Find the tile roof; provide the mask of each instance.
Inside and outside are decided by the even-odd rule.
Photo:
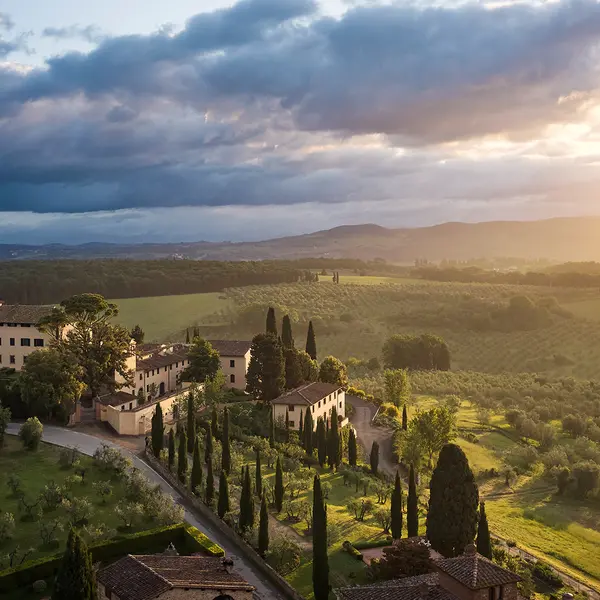
[[[164,354],[156,354],[149,357],[149,358],[137,360],[136,365],[136,371],[146,370],[150,370],[164,367],[188,359],[187,355],[175,353],[168,353]]]
[[[244,356],[250,350],[252,343],[251,341],[230,340],[208,340],[213,347],[220,355],[225,357],[230,356],[237,356],[239,357]]]
[[[137,398],[133,395],[126,392],[120,391],[104,395],[97,397],[103,405],[116,406],[130,402],[134,402],[137,403]]]
[[[327,383],[317,382],[313,382],[292,390],[271,401],[272,404],[308,405],[313,405],[335,391],[342,389],[341,386]]]
[[[474,552],[467,550],[466,554],[453,558],[445,559],[441,559],[434,561],[434,566],[439,570],[461,583],[465,586],[472,590],[476,590],[498,585],[502,585],[519,582],[522,579],[518,575],[499,566],[488,559]]]
[[[41,318],[50,314],[55,306],[49,305],[8,305],[0,304],[0,323],[15,323],[34,324],[38,323]]]
[[[436,574],[429,574],[420,576],[377,582],[373,584],[339,589],[335,592],[339,600],[458,600],[458,598],[438,584]]]

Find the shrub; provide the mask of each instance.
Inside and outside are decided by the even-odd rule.
[[[355,548],[359,550],[376,548],[389,546],[392,544],[392,540],[391,536],[389,536],[378,540],[362,541],[356,542],[353,544]]]
[[[32,451],[37,449],[41,441],[43,433],[43,426],[37,417],[30,417],[21,427],[19,431],[19,436],[22,441],[25,448]]]
[[[289,574],[296,570],[300,565],[302,554],[302,550],[298,544],[288,537],[284,536],[280,536],[271,542],[269,551],[267,553],[267,561],[279,574],[284,576]]]
[[[344,541],[342,545],[343,549],[347,552],[353,557],[360,561],[364,560],[363,559],[363,556],[361,552],[357,549],[348,541]]]
[[[7,512],[0,516],[0,544],[1,544],[13,538],[15,527],[15,523],[14,514]]]
[[[534,564],[532,571],[532,574],[539,579],[543,580],[546,583],[552,587],[558,589],[563,586],[563,582],[559,575],[548,565],[539,561]]]
[[[79,452],[76,447],[70,448],[65,448],[60,448],[59,459],[59,465],[64,469],[68,469],[78,465],[79,463]]]
[[[131,461],[127,458],[117,449],[112,447],[105,443],[104,443],[95,451],[93,458],[101,470],[109,473],[117,479],[122,478],[126,473],[128,469],[131,465]]]

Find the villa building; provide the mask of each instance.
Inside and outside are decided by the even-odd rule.
[[[246,377],[251,355],[251,341],[226,340],[208,340],[216,351],[219,353],[221,361],[221,369],[225,375],[227,387],[245,390],[246,386]]]

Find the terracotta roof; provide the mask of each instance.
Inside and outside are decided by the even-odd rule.
[[[130,402],[134,402],[137,403],[137,400],[135,396],[126,392],[118,391],[113,393],[100,396],[98,398],[103,405],[116,406]]]
[[[213,347],[220,355],[225,357],[230,356],[235,356],[240,357],[245,355],[250,350],[252,343],[251,341],[230,340],[208,340]]]
[[[458,598],[438,584],[436,574],[425,575],[378,582],[370,585],[339,589],[335,592],[339,600],[458,600]]]
[[[34,324],[38,323],[41,318],[49,315],[54,307],[51,305],[6,305],[2,304],[0,307],[0,323],[15,323]]]
[[[338,390],[342,389],[341,386],[327,383],[317,382],[313,382],[292,390],[273,400],[271,404],[312,405],[318,402],[330,394]]]
[[[136,371],[158,369],[187,359],[187,355],[174,353],[167,353],[165,354],[156,354],[145,359],[137,360],[136,365]]]
[[[476,590],[498,585],[502,585],[519,582],[522,579],[518,575],[499,566],[488,559],[474,552],[467,551],[465,554],[454,558],[434,560],[435,567],[467,587],[472,590]]]

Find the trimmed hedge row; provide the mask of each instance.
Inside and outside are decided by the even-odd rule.
[[[359,541],[354,543],[353,545],[356,549],[360,550],[391,546],[393,541],[391,536],[386,536],[388,537],[379,540],[363,541]]]
[[[121,536],[116,538],[91,544],[89,548],[94,562],[106,562],[120,558],[128,554],[150,554],[164,551],[171,542],[181,554],[187,555],[199,552],[212,556],[224,556],[224,550],[195,528],[186,523],[172,525]],[[19,566],[0,571],[0,592],[9,591],[18,587],[29,585],[38,580],[47,580],[55,576],[61,563],[63,552],[54,555],[29,561]]]
[[[348,541],[344,541],[342,545],[343,549],[347,552],[353,557],[360,561],[364,560],[363,559],[363,556],[361,552],[357,549]]]

